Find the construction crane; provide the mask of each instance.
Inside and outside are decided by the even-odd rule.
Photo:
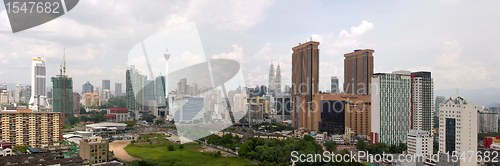
[[[62,62],[60,66],[60,75],[63,81],[63,102],[62,100],[63,108],[63,115],[62,122],[63,126],[65,124],[66,116],[66,92],[66,79],[65,70],[66,66],[65,59],[65,48],[63,48],[63,55]]]

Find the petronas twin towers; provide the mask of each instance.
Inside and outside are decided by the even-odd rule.
[[[281,73],[279,63],[276,69],[276,73],[275,74],[273,62],[271,63],[269,71],[269,83],[268,94],[274,96],[275,98],[277,94],[281,94]]]

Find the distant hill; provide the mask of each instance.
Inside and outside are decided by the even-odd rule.
[[[500,89],[492,88],[487,88],[485,89],[468,90],[464,89],[458,89],[459,93],[461,94],[470,101],[479,106],[494,107],[498,107],[500,103],[499,104],[500,98]],[[439,90],[435,90],[434,93],[434,100],[436,96],[445,96],[447,99],[452,95],[456,93],[457,89],[443,89]]]

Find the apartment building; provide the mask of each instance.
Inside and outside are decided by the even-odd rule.
[[[0,111],[1,126],[0,131],[0,140],[15,143],[15,145],[29,145],[33,147],[37,147],[43,145],[47,145],[53,142],[63,141],[62,128],[62,114],[58,112],[33,112],[29,109],[19,109],[17,110],[8,110]]]
[[[95,164],[109,161],[109,140],[107,139],[103,139],[99,137],[93,137],[88,139],[82,140],[80,142],[80,146],[79,153],[81,158],[85,160],[89,160],[90,165],[91,164]]]

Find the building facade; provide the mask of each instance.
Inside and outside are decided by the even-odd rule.
[[[423,131],[428,131],[429,134],[432,134],[433,120],[432,114],[433,108],[433,80],[430,72],[414,72],[410,74],[412,79],[411,82],[411,104],[412,110],[411,121],[412,119],[411,129]]]
[[[115,96],[122,96],[122,83],[115,83]]]
[[[69,124],[69,120],[74,117],[73,114],[74,105],[73,104],[73,89],[72,78],[65,75],[54,77],[51,78],[53,85],[52,84],[54,96],[53,94],[53,112],[59,112],[63,114],[64,119],[63,124]]]
[[[45,59],[40,57],[34,57],[32,58],[31,79],[31,93],[32,95],[30,99],[30,105],[37,105],[39,104],[43,106],[46,106],[47,102],[45,101],[46,99],[46,70]]]
[[[79,154],[82,159],[84,159],[89,160],[89,164],[94,164],[101,163],[109,161],[109,140],[98,137],[99,138],[92,138],[80,141],[80,145]]]
[[[292,126],[297,128],[302,127],[305,127],[300,125],[304,125],[301,115],[305,115],[304,114],[306,110],[301,108],[307,108],[300,105],[310,105],[313,99],[313,95],[318,93],[319,71],[319,49],[318,47],[320,43],[315,41],[310,41],[292,48],[292,85],[291,89],[292,103]]]
[[[465,156],[466,162],[460,161],[460,165],[475,165],[476,163],[475,156],[469,156],[469,151],[477,152],[477,106],[457,92],[457,93],[440,105],[439,110],[439,153],[447,153],[451,154],[455,151],[457,155],[464,152],[468,155]],[[468,160],[472,158],[472,160]]]
[[[94,93],[94,87],[88,80],[82,87],[82,94],[89,93]]]
[[[377,142],[382,142],[389,145],[403,143],[405,143],[407,139],[407,135],[410,129],[411,121],[411,73],[408,71],[397,71],[390,73],[375,73],[372,79],[371,92],[371,137],[371,144],[375,144]]]
[[[433,153],[433,137],[432,137],[430,132],[429,131],[411,130],[410,130],[407,137],[407,153],[409,154],[416,155],[414,154],[423,155],[430,158]]]
[[[434,116],[438,116],[439,110],[439,108],[440,104],[445,102],[446,100],[444,96],[437,96],[435,100],[435,109]]]
[[[330,92],[333,93],[340,93],[339,86],[339,81],[337,77],[336,76],[332,76],[331,79],[331,87]]]
[[[87,107],[92,106],[100,106],[101,104],[101,98],[99,94],[95,93],[86,93],[82,95],[82,105]]]
[[[1,126],[0,131],[0,140],[15,143],[15,145],[29,145],[33,147],[37,147],[43,145],[47,145],[53,142],[58,142],[63,140],[62,129],[62,114],[57,112],[34,112],[29,109],[17,109],[19,110],[0,111]]]
[[[105,90],[106,89],[111,90],[110,87],[110,80],[102,80],[102,89]]]
[[[343,134],[346,127],[351,129],[356,134],[369,135],[371,122],[371,98],[367,95],[343,94],[337,93],[331,94],[316,94],[313,99],[311,107],[311,110],[305,111],[301,116],[304,118],[301,118],[300,125],[311,131],[316,131],[327,132],[330,134]],[[307,109],[303,104],[301,109]]]
[[[344,92],[349,94],[353,94],[368,95],[370,92],[370,88],[371,80],[373,76],[373,56],[374,50],[368,49],[362,50],[354,50],[354,52],[344,54]]]
[[[487,108],[482,108],[482,110],[478,110],[478,133],[485,133],[494,132],[498,132],[498,112],[493,112],[491,109]]]
[[[114,116],[114,122],[121,122],[126,121],[128,120],[130,116],[129,111],[127,108],[110,108],[107,110],[107,114]]]
[[[81,95],[77,92],[73,92],[73,113],[75,114],[79,114],[80,112],[81,99]]]

